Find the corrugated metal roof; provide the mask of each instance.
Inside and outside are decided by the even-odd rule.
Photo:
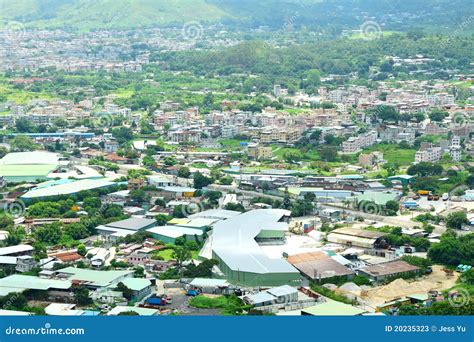
[[[27,289],[43,290],[47,290],[51,288],[58,289],[69,289],[72,285],[70,281],[66,280],[48,279],[38,278],[40,277],[21,275],[16,274],[0,279],[0,288],[10,288],[18,289],[17,293],[18,292]]]
[[[214,225],[213,232],[213,244],[212,249],[225,263],[230,268],[235,271],[263,274],[268,273],[298,273],[298,271],[285,260],[281,259],[270,259],[262,250],[254,238],[262,231],[266,229],[270,230],[276,227],[281,228],[282,225],[288,225],[284,222],[279,222],[282,217],[291,215],[290,211],[279,209],[261,209],[244,213],[224,221],[221,221]]]
[[[150,280],[142,278],[127,278],[122,281],[121,281],[125,286],[134,291],[140,291],[147,287],[151,286],[151,284]]]
[[[153,224],[157,221],[153,219],[140,218],[136,218],[134,217],[132,218],[131,218],[107,224],[106,226],[110,228],[115,228],[129,230],[137,231],[145,228]]]
[[[21,253],[33,251],[34,249],[32,246],[28,245],[14,245],[16,246],[12,246],[0,248],[0,256],[5,256],[18,253]]]
[[[203,234],[202,230],[177,226],[158,226],[160,227],[156,227],[148,229],[147,232],[149,232],[153,234],[156,234],[173,238],[176,238],[185,235],[196,235],[200,236]]]
[[[73,281],[74,280],[89,282],[94,286],[108,286],[113,283],[119,280],[119,278],[124,277],[128,275],[133,274],[133,271],[100,271],[85,269],[81,269],[72,267],[68,267],[57,271],[62,274],[70,275],[69,280]]]
[[[40,151],[36,151],[34,152],[19,152],[9,153],[3,157],[0,161],[0,165],[47,165],[45,164],[54,165],[59,165],[59,158],[57,154],[48,152]]]
[[[328,299],[325,303],[318,304],[314,306],[303,309],[302,312],[310,315],[317,316],[351,316],[360,315],[366,311],[353,306],[332,300]]]
[[[81,191],[90,190],[101,188],[117,184],[105,179],[100,179],[96,180],[92,179],[85,179],[74,182],[63,184],[58,185],[45,188],[38,189],[32,190],[20,197],[26,199],[46,197],[65,195],[77,193]]]

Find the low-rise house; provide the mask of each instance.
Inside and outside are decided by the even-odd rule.
[[[151,290],[152,286],[150,280],[141,278],[127,278],[120,282],[132,291],[132,296],[131,300],[135,301],[140,300],[145,297],[151,294]]]
[[[124,237],[128,235],[132,235],[140,231],[144,231],[156,225],[156,221],[154,219],[140,218],[130,218],[125,220],[114,222],[99,226],[96,228],[97,232],[107,239],[114,241],[121,237]]]
[[[373,265],[363,268],[359,270],[359,274],[365,275],[370,279],[377,282],[386,280],[394,277],[407,276],[417,274],[420,270],[419,268],[400,260],[396,260],[398,261],[394,261]]]
[[[337,278],[344,277],[350,280],[356,273],[350,269],[325,253],[323,252],[313,252],[311,253],[304,253],[291,256],[286,260],[301,272],[308,279],[319,281],[337,277]],[[350,263],[348,259],[346,263]],[[343,257],[338,257],[343,259]]]
[[[267,306],[274,305],[285,305],[298,302],[298,290],[295,288],[288,285],[282,285],[282,286],[271,288],[267,290],[259,292],[255,294],[250,294],[243,297],[244,302],[250,305],[257,307]]]
[[[162,188],[159,192],[159,196],[163,197],[168,200],[173,199],[189,198],[194,197],[194,195],[196,191],[196,189],[190,187],[174,186],[169,186]]]
[[[351,228],[340,228],[330,232],[327,236],[327,240],[328,242],[340,244],[349,247],[353,247],[370,248],[368,249],[376,248],[384,244],[384,241],[383,237],[387,234],[383,233],[366,230]]]

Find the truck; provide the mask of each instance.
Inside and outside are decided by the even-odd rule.
[[[413,201],[406,201],[401,204],[407,209],[416,209],[418,206],[417,202]]]
[[[187,296],[194,297],[195,297],[202,293],[201,292],[199,289],[189,289],[186,294]]]
[[[423,196],[427,196],[431,195],[431,191],[427,190],[418,190],[417,193],[418,195]]]
[[[164,306],[168,304],[168,301],[163,297],[150,297],[145,301],[146,305],[151,306]]]

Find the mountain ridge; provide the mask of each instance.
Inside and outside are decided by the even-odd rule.
[[[84,30],[107,29],[130,29],[144,27],[173,25],[178,24],[182,25],[188,22],[213,23],[221,23],[240,26],[246,28],[263,26],[280,27],[289,21],[298,26],[353,28],[367,20],[375,19],[382,24],[388,24],[393,30],[405,30],[415,27],[427,27],[453,29],[464,23],[470,30],[474,24],[474,7],[469,0],[416,0],[410,1],[396,0],[223,0],[9,0],[0,0],[0,26],[12,21],[20,22],[28,27],[41,28],[66,28]]]

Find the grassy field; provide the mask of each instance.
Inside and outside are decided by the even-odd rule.
[[[384,154],[384,158],[387,162],[395,164],[402,166],[407,166],[414,162],[414,158],[416,153],[416,149],[400,149],[398,145],[394,144],[379,144],[370,147],[362,152],[365,153],[376,151],[380,151]]]
[[[233,139],[220,139],[219,142],[223,147],[225,149],[238,149],[242,147],[240,144],[242,141],[243,140]]]
[[[18,104],[25,104],[34,99],[43,99],[48,100],[54,98],[50,95],[45,93],[41,93],[31,92],[19,89],[12,88],[8,85],[4,84],[0,84],[0,94],[5,95],[8,101],[12,101]]]
[[[29,26],[40,28],[47,27],[71,27],[82,30],[88,30],[100,28],[125,28],[147,26],[177,22],[214,22],[226,18],[233,17],[215,5],[203,0],[168,0],[164,1],[150,0],[82,0],[68,1],[51,0],[46,4],[41,0],[23,0],[21,1],[4,1],[0,17],[6,21],[24,17],[31,18]]]
[[[222,308],[226,306],[228,304],[228,300],[225,296],[215,297],[197,296],[191,299],[190,298],[189,304],[190,306],[202,309],[218,308]]]
[[[362,33],[355,33],[347,37],[350,39],[358,40],[361,39],[376,39],[380,37],[380,36],[387,37],[400,32],[394,31],[382,31],[379,33],[374,33],[368,32],[368,34]]]
[[[273,152],[273,156],[277,158],[279,160],[283,161],[286,153],[300,153],[300,150],[296,148],[287,147],[283,147],[275,145],[272,146]],[[309,151],[305,153],[301,153],[303,157],[303,161],[318,161],[322,160],[318,153],[315,149],[310,149]]]
[[[162,257],[164,261],[168,261],[173,259],[172,255],[173,253],[173,249],[171,248],[167,249],[163,249],[153,253],[154,256],[157,256]],[[197,259],[198,257],[199,251],[192,251],[192,257],[193,259]]]

